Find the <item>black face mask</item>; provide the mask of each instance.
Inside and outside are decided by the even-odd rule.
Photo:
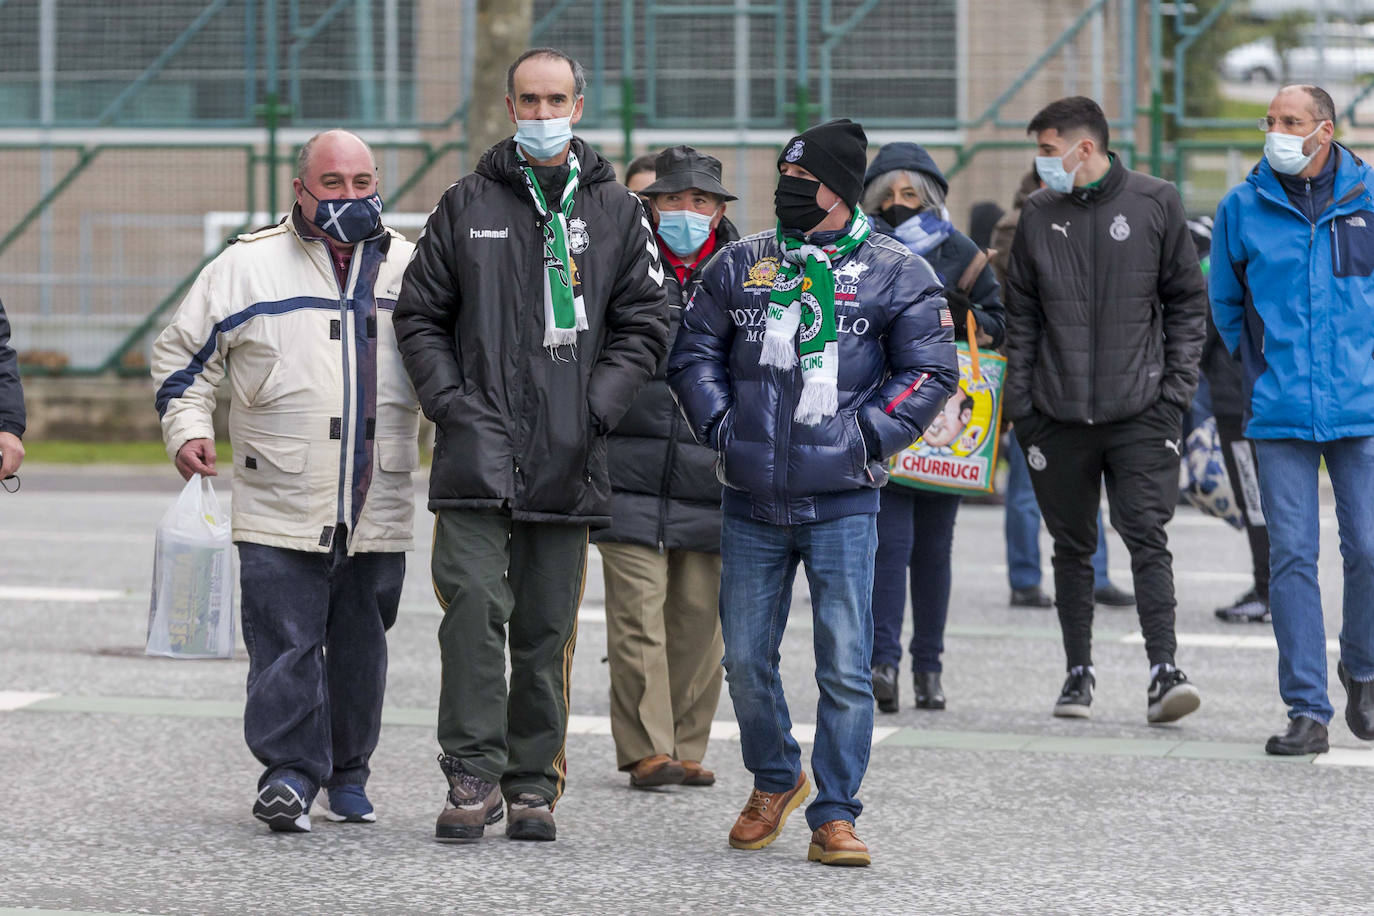
[[[915,209],[898,204],[893,204],[880,210],[878,215],[886,221],[891,227],[896,228],[908,220],[920,214],[920,207]]]
[[[817,194],[821,186],[819,181],[790,176],[781,175],[775,190],[775,212],[782,227],[803,232],[808,232],[825,219],[829,211],[817,206]]]

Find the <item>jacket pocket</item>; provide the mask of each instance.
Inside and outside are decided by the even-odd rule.
[[[1374,273],[1374,212],[1361,210],[1354,213],[1337,217],[1331,221],[1332,247],[1332,270],[1335,277],[1367,277]]]
[[[294,533],[311,514],[310,475],[306,473],[311,441],[275,438],[243,441],[236,452],[233,488],[235,517],[250,516],[280,521],[281,525],[273,526],[283,533]],[[250,522],[246,527],[257,528],[261,522]]]
[[[856,479],[862,482],[867,476],[865,472],[869,459],[867,447],[858,420],[857,412],[844,412],[845,426],[849,442],[850,453],[853,460],[853,472]]]
[[[381,470],[386,472],[407,473],[415,471],[419,466],[418,441],[408,438],[377,439],[377,450],[378,464]]]
[[[387,537],[410,538],[413,521],[414,491],[411,475],[419,466],[418,441],[412,437],[377,439],[375,445],[376,462],[379,473],[375,474],[368,490],[364,510],[369,522]]]

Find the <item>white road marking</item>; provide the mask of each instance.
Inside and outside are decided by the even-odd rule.
[[[1334,748],[1328,752],[1317,756],[1313,762],[1319,765],[1363,767],[1374,767],[1374,750],[1368,749]]]
[[[20,709],[46,699],[57,696],[57,694],[47,693],[15,691],[0,691],[0,711],[10,711]]]
[[[0,585],[0,601],[12,600],[17,601],[96,602],[121,600],[132,597],[129,592],[122,590],[63,587],[29,586],[8,586]]]

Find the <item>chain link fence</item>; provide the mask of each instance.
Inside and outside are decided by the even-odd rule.
[[[1190,212],[1206,212],[1255,163],[1263,137],[1253,127],[1277,87],[1288,78],[1322,82],[1336,98],[1346,139],[1357,144],[1374,125],[1374,0],[700,0],[534,0],[530,43],[558,46],[585,63],[590,81],[580,134],[617,162],[676,143],[690,143],[722,159],[732,218],[747,233],[770,225],[776,153],[789,134],[830,117],[850,117],[865,124],[873,147],[900,139],[925,143],[951,178],[950,213],[962,228],[972,203],[989,199],[1006,207],[1033,154],[1023,126],[1043,104],[1069,93],[1100,100],[1112,124],[1113,146],[1129,163],[1178,180]],[[476,0],[160,0],[115,4],[102,0],[0,0],[0,148],[14,180],[0,204],[0,290],[28,371],[143,371],[150,338],[223,235],[281,215],[290,204],[293,151],[315,131],[341,125],[358,130],[377,150],[387,205],[409,235],[446,186],[466,171],[478,152],[464,150],[462,129],[478,44]]]

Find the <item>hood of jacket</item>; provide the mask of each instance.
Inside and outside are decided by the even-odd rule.
[[[927,175],[938,184],[944,194],[948,194],[948,181],[925,148],[913,142],[898,142],[884,145],[866,171],[864,178],[865,187],[882,174],[895,170],[913,171]]]

